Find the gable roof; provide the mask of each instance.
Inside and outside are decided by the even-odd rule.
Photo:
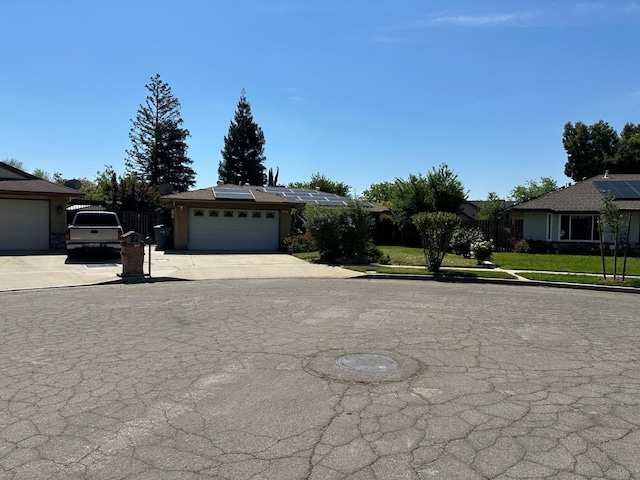
[[[640,181],[640,174],[611,174],[604,177],[599,175],[569,186],[560,188],[542,196],[514,206],[513,211],[527,211],[570,212],[598,212],[601,207],[602,192],[594,185],[594,181],[618,181],[623,180]],[[616,205],[623,211],[640,211],[640,199],[635,200],[615,200]]]
[[[73,197],[80,198],[85,196],[85,194],[74,189],[47,181],[2,162],[0,162],[0,194],[6,194],[19,196],[38,195]]]
[[[293,207],[300,206],[310,203],[318,203],[318,196],[325,196],[328,203],[336,204],[336,201],[346,204],[350,199],[318,190],[293,187],[271,187],[244,185],[219,184],[214,187],[210,187],[184,192],[162,195],[162,200],[182,201],[187,202],[213,202],[264,203],[288,205]],[[238,191],[250,191],[254,198],[237,199],[223,198],[217,198],[213,189],[232,189]],[[366,202],[372,213],[383,213],[389,211],[389,208],[383,205],[376,205]],[[313,198],[309,196],[310,192],[314,194]]]
[[[227,188],[231,189],[248,190],[252,192],[255,200],[240,200],[218,199],[215,198],[213,187],[210,187],[189,191],[163,195],[161,200],[176,200],[188,202],[199,202],[203,201],[218,202],[239,202],[264,203],[290,205],[303,205],[303,202],[293,201],[284,197],[267,193],[258,189],[261,187],[241,186],[225,184],[226,185],[217,185],[216,188]]]

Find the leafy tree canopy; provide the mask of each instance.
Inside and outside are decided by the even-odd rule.
[[[52,181],[53,177],[50,173],[44,170],[37,168],[33,170],[32,174],[37,177],[43,179],[43,180]]]
[[[461,182],[445,163],[438,167],[434,167],[426,176],[410,174],[406,180],[398,178],[392,183],[375,184],[362,195],[372,202],[374,198],[383,200],[392,210],[395,222],[402,226],[410,224],[413,216],[418,213],[442,211],[452,213],[459,213],[462,205],[466,200],[467,195]]]
[[[457,175],[450,170],[447,164],[443,163],[437,168],[434,167],[427,175],[427,182],[428,200],[431,205],[431,211],[440,212],[459,213],[464,202],[466,201],[467,195],[462,184]]]
[[[557,183],[555,180],[549,177],[541,177],[539,182],[535,180],[529,180],[523,185],[518,185],[511,190],[509,194],[510,198],[517,202],[524,202],[540,196],[555,190],[558,188]]]
[[[2,162],[15,168],[24,171],[26,171],[26,167],[23,162],[13,158],[6,158],[2,160]]]
[[[382,182],[377,184],[373,184],[367,189],[362,192],[362,198],[373,203],[377,203],[389,206],[393,200],[395,193],[395,185],[391,182]]]
[[[496,220],[500,219],[502,215],[505,208],[505,201],[499,198],[496,192],[490,192],[487,197],[483,205],[478,214],[479,219],[484,220]]]
[[[149,185],[130,174],[120,177],[114,197],[119,209],[123,211],[157,211],[161,206],[161,200],[157,189]]]
[[[195,172],[191,167],[192,161],[187,155],[186,138],[190,135],[188,130],[181,127],[183,121],[180,115],[180,104],[177,98],[173,96],[169,85],[161,80],[160,75],[156,74],[145,87],[150,91],[144,104],[140,105],[135,120],[131,120],[132,126],[129,133],[131,148],[127,150],[126,167],[128,174],[138,175],[138,179],[156,188],[161,184],[170,183],[176,191],[184,191],[195,184]]]
[[[239,184],[264,185],[267,181],[264,163],[266,159],[264,152],[265,137],[262,130],[254,121],[250,104],[247,100],[244,89],[238,102],[234,118],[230,124],[228,134],[224,138],[224,147],[221,152],[222,158],[218,169],[219,179],[226,183]]]
[[[627,123],[621,132],[616,153],[609,167],[612,173],[640,173],[640,124]]]
[[[345,197],[349,196],[350,186],[345,183],[331,180],[321,173],[318,172],[311,175],[311,179],[308,181],[303,181],[291,182],[286,187],[293,188],[318,189],[323,192],[330,193]]]
[[[567,156],[567,161],[565,165],[565,174],[576,181],[602,174],[608,169],[613,173],[640,173],[640,124],[627,123],[619,135],[607,122],[601,120],[592,125],[587,125],[579,121],[574,125],[570,122],[564,126],[563,143]]]

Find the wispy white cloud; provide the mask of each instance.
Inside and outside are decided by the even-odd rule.
[[[478,14],[439,14],[433,15],[423,21],[424,25],[445,25],[467,27],[480,27],[503,26],[515,26],[527,21],[532,17],[532,13],[528,12],[520,13],[500,13]]]
[[[608,25],[637,23],[640,19],[640,0],[626,0],[590,1],[586,0],[573,3],[553,3],[542,5],[530,10],[494,11],[459,11],[451,10],[431,13],[416,20],[412,20],[402,24],[388,27],[385,32],[440,27],[477,28],[525,28],[594,25]]]
[[[640,3],[638,3],[634,2],[624,6],[622,9],[623,13],[640,13]]]
[[[579,2],[575,4],[575,6],[576,10],[583,11],[591,11],[599,9],[604,7],[603,3],[597,2]]]

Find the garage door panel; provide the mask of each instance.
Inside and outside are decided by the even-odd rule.
[[[189,227],[189,249],[194,250],[248,251],[276,251],[279,246],[279,220],[277,211],[270,211],[274,218],[266,218],[266,212],[260,212],[260,218],[253,217],[253,211],[240,210],[247,215],[242,218],[238,218],[238,211],[233,211],[233,217],[225,217],[222,210],[218,216],[209,216],[207,210],[197,209],[191,209]],[[203,216],[195,216],[195,211],[203,212]],[[226,210],[227,214],[232,211]]]
[[[45,250],[49,248],[49,202],[45,200],[28,200],[0,199],[0,250],[14,250],[18,251]]]

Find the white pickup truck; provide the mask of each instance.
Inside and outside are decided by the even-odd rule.
[[[65,233],[67,254],[68,258],[75,258],[79,252],[96,251],[104,251],[108,253],[116,254],[120,253],[123,230],[118,217],[116,213],[104,211],[78,211],[72,222],[67,228]]]

